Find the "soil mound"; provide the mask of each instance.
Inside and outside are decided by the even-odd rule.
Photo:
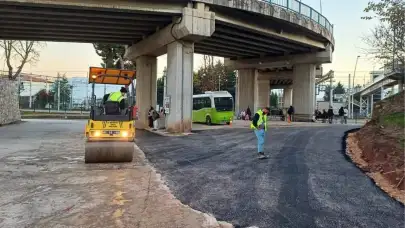
[[[348,153],[352,160],[370,176],[376,183],[379,186],[391,196],[405,204],[405,167],[404,163],[405,135],[404,129],[405,125],[404,106],[404,92],[402,92],[379,102],[374,105],[373,114],[372,119],[358,131],[348,135]]]

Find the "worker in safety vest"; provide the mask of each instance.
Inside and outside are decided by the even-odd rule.
[[[254,129],[254,131],[258,141],[258,149],[259,159],[263,159],[268,157],[264,154],[264,145],[266,136],[267,128],[267,117],[270,113],[270,109],[267,107],[256,112],[252,119],[251,125],[251,129]]]
[[[104,97],[104,102],[106,105],[106,102],[118,102],[119,104],[120,109],[123,110],[125,109],[125,96],[127,92],[127,89],[124,87],[123,86],[120,90],[120,91],[109,93],[111,94],[106,94]]]

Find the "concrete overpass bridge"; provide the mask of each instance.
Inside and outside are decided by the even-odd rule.
[[[137,71],[137,103],[140,108],[140,127],[147,123],[146,109],[156,103],[156,94],[157,56],[167,53],[167,95],[170,99],[170,113],[167,118],[167,128],[171,131],[182,132],[191,130],[193,53],[198,53],[224,57],[226,65],[238,71],[238,91],[236,101],[237,110],[249,107],[256,109],[269,105],[269,86],[289,86],[286,104],[292,104],[296,107],[297,117],[306,120],[310,119],[315,107],[315,79],[316,71],[324,63],[330,63],[334,47],[333,28],[328,20],[310,7],[295,0],[159,0],[122,0],[99,1],[85,0],[0,0],[0,39],[9,39],[69,42],[98,42],[127,44],[126,58],[136,61]]]

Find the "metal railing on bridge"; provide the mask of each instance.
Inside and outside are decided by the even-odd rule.
[[[322,15],[320,13],[309,6],[297,0],[261,0],[263,1],[272,4],[277,5],[297,13],[310,19],[321,25],[333,34],[333,25]]]

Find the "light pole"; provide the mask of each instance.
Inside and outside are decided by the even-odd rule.
[[[353,118],[353,109],[354,105],[353,107],[354,99],[354,88],[355,88],[354,86],[355,78],[357,67],[358,61],[360,57],[361,56],[357,56],[356,61],[355,67],[354,70],[353,78],[352,83],[352,87],[353,91],[351,95],[351,118]]]

